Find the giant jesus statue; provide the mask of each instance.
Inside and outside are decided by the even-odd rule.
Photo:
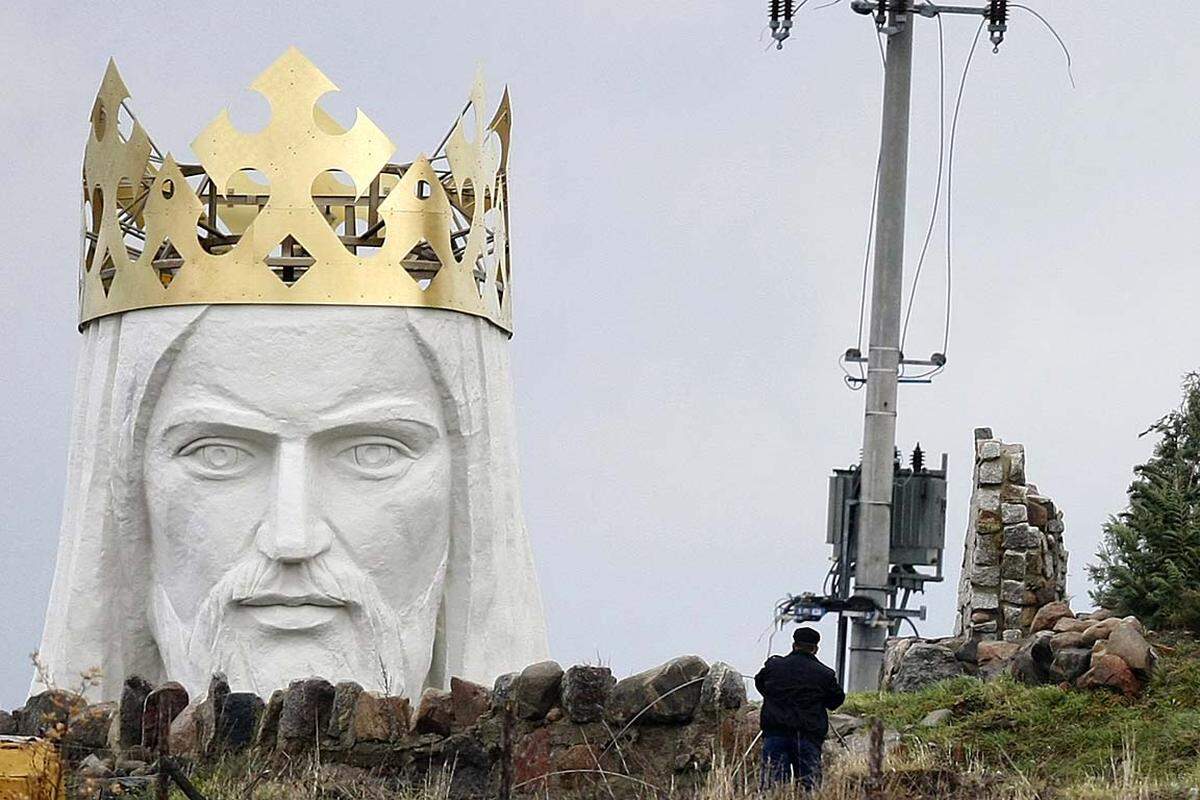
[[[160,152],[128,111],[126,88],[111,63],[92,112],[84,169],[85,233],[80,283],[82,348],[75,391],[66,501],[54,582],[40,654],[52,681],[67,685],[82,671],[101,668],[100,698],[116,697],[126,676],[179,680],[195,694],[217,670],[236,688],[265,694],[295,678],[316,675],[412,697],[457,675],[482,681],[546,656],[545,626],[519,497],[508,345],[511,328],[506,199],[510,114],[507,93],[488,123],[478,81],[468,108],[432,157],[390,164],[393,145],[363,113],[345,130],[316,104],[334,85],[293,48],[251,86],[269,100],[273,119],[259,133],[240,133],[222,112],[192,144],[200,164],[184,164]]]

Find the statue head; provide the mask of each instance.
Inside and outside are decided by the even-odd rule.
[[[290,172],[268,175],[284,194],[255,195],[207,162],[210,208],[229,202],[220,246],[193,224],[203,192],[168,155],[157,167],[149,157],[138,174],[145,194],[141,255],[115,245],[138,220],[125,201],[93,212],[82,278],[84,343],[77,384],[68,494],[55,581],[41,654],[56,681],[98,666],[105,677],[99,695],[115,697],[125,676],[178,680],[197,692],[220,670],[235,687],[265,693],[309,674],[415,697],[426,685],[445,686],[451,674],[482,681],[545,656],[545,629],[519,500],[508,357],[508,268],[503,226],[505,156],[487,160],[484,132],[468,143],[459,124],[447,144],[449,168],[439,173],[428,161],[378,166],[366,199],[336,180],[307,180],[321,191],[298,210]],[[88,198],[117,197],[130,178],[111,167],[149,140],[139,128],[122,140],[94,126],[84,173]],[[324,77],[292,50],[254,85],[267,94],[280,63],[318,83],[315,90],[294,90],[311,104]],[[335,229],[353,222],[360,203],[365,217],[381,219],[380,231],[347,238]],[[360,121],[350,132],[329,135],[321,125],[296,132],[299,141],[321,136],[378,139]],[[220,163],[224,131],[193,147]],[[111,67],[100,97],[123,99],[123,88]],[[455,244],[446,226],[464,219],[475,227]]]

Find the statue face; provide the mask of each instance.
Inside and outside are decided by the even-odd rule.
[[[232,683],[265,692],[310,673],[395,691],[419,691],[429,663],[449,544],[451,463],[442,403],[428,363],[404,324],[386,310],[306,307],[213,307],[176,355],[154,406],[146,436],[143,481],[150,526],[154,596],[151,600],[153,626],[169,677],[203,681],[208,671],[225,670]]]

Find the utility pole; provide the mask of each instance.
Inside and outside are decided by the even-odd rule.
[[[885,63],[885,76],[870,323],[860,503],[855,574],[855,594],[867,596],[881,609],[887,608],[891,520],[900,351],[899,346],[901,320],[912,60],[912,17],[908,10],[888,10],[884,32],[888,34]],[[848,689],[853,692],[878,690],[888,632],[888,618],[870,616],[855,618],[851,632]]]
[[[988,0],[984,7],[952,6],[914,0],[851,0],[850,9],[859,14],[873,16],[879,32],[887,36],[878,186],[876,197],[876,227],[868,353],[865,360],[857,350],[848,351],[847,359],[867,364],[863,444],[854,572],[854,597],[861,601],[852,619],[847,690],[854,692],[876,691],[880,684],[886,640],[900,609],[889,609],[890,590],[892,514],[898,390],[901,365],[944,366],[945,354],[935,353],[929,361],[905,359],[900,347],[912,64],[913,26],[918,17],[932,18],[942,14],[980,15],[988,24],[989,38],[997,51],[1007,31],[1008,0]],[[794,14],[799,8],[793,0],[769,0],[770,30],[779,50],[791,32]]]

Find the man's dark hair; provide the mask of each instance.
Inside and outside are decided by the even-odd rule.
[[[795,630],[793,636],[793,647],[796,649],[802,649],[809,652],[815,652],[820,640],[820,633],[815,629],[806,627],[802,627]]]

